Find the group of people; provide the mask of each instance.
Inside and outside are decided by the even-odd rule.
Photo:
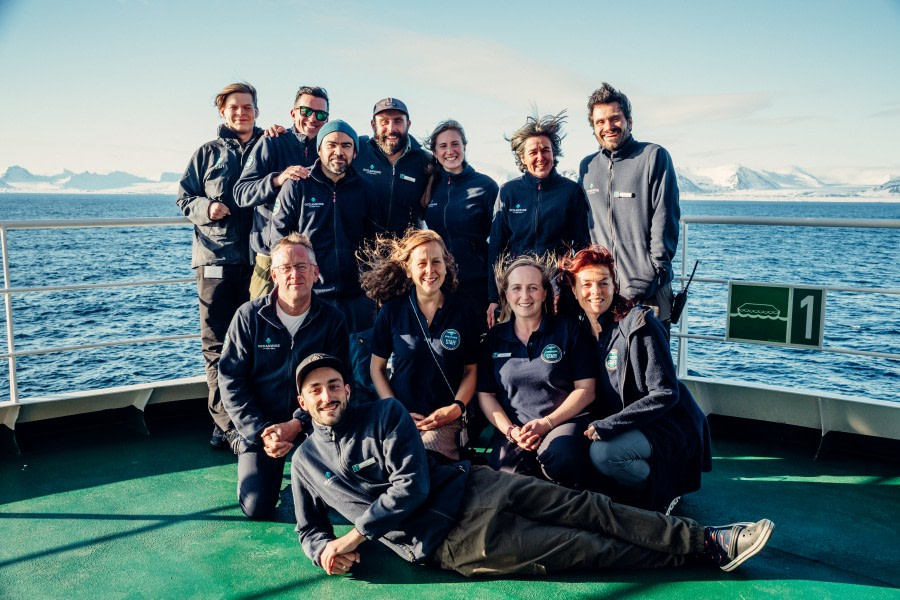
[[[729,571],[763,548],[774,526],[769,520],[703,528],[692,520],[668,515],[680,495],[699,489],[701,473],[712,469],[707,418],[677,378],[669,348],[672,260],[678,241],[678,191],[671,159],[662,147],[633,139],[630,101],[606,82],[588,100],[588,118],[601,149],[582,160],[577,183],[557,173],[564,115],[533,116],[508,139],[522,176],[501,187],[467,163],[465,129],[455,120],[439,122],[423,146],[409,135],[409,109],[398,98],[383,98],[373,107],[372,137],[360,137],[347,122],[329,118],[327,93],[322,87],[301,86],[291,111],[293,129],[257,127],[256,89],[241,82],[222,89],[215,102],[223,119],[216,139],[200,147],[182,177],[177,204],[194,224],[192,264],[196,271],[214,446],[230,448],[238,455],[238,500],[250,518],[267,518],[277,506],[286,459],[292,450],[292,488],[301,544],[309,557],[329,574],[346,572],[359,558],[356,548],[366,539],[379,539],[407,560],[432,563],[467,574],[537,573],[575,567],[679,565],[704,556]],[[464,460],[470,420],[493,426],[485,467]],[[355,524],[351,533],[336,539],[327,515],[331,506]]]

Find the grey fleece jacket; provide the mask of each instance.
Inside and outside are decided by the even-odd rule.
[[[611,250],[616,261],[620,288],[623,297],[636,300],[652,299],[657,289],[671,281],[673,275],[671,262],[677,248],[679,232],[678,223],[680,216],[679,195],[674,168],[668,152],[656,144],[639,142],[632,137],[622,147],[613,152],[603,149],[582,159],[579,169],[579,183],[584,187],[589,205],[588,219],[592,242],[601,244]]]
[[[322,567],[319,558],[327,543],[336,538],[328,513],[329,506],[354,524],[356,530],[370,540],[378,540],[407,561],[421,563],[430,559],[452,528],[456,526],[463,502],[470,464],[466,461],[441,466],[427,456],[419,434],[409,413],[397,399],[389,399],[349,406],[339,422],[331,428],[314,423],[312,433],[292,456],[291,481],[299,540],[307,556],[318,566]]]

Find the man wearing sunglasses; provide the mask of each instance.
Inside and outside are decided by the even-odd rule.
[[[426,188],[431,157],[409,133],[411,122],[406,104],[395,98],[385,98],[375,104],[371,123],[373,136],[361,138],[357,161],[360,173],[374,184],[379,207],[379,223],[390,233],[401,237],[409,226],[422,227],[424,211],[422,201]]]
[[[269,276],[271,261],[264,234],[268,226],[276,198],[284,182],[306,178],[310,167],[318,157],[316,139],[318,132],[328,120],[329,99],[325,88],[304,85],[297,91],[293,107],[290,112],[293,122],[292,130],[276,137],[264,137],[252,150],[239,180],[234,189],[235,199],[240,207],[254,207],[253,229],[251,235],[251,248],[256,256],[254,269],[250,285],[250,298],[265,296],[272,288],[272,282]]]

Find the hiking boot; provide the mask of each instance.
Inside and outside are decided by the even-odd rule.
[[[745,522],[715,527],[706,527],[704,532],[705,554],[724,571],[729,572],[759,552],[767,542],[774,528],[774,523],[766,518],[754,523]]]
[[[228,449],[230,446],[228,441],[225,437],[225,433],[216,425],[215,425],[209,442],[211,447],[215,449],[222,450]]]

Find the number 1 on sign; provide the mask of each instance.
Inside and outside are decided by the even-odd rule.
[[[806,309],[805,338],[808,339],[812,339],[813,317],[813,307],[814,297],[810,295],[803,298],[799,305],[802,308]]]

